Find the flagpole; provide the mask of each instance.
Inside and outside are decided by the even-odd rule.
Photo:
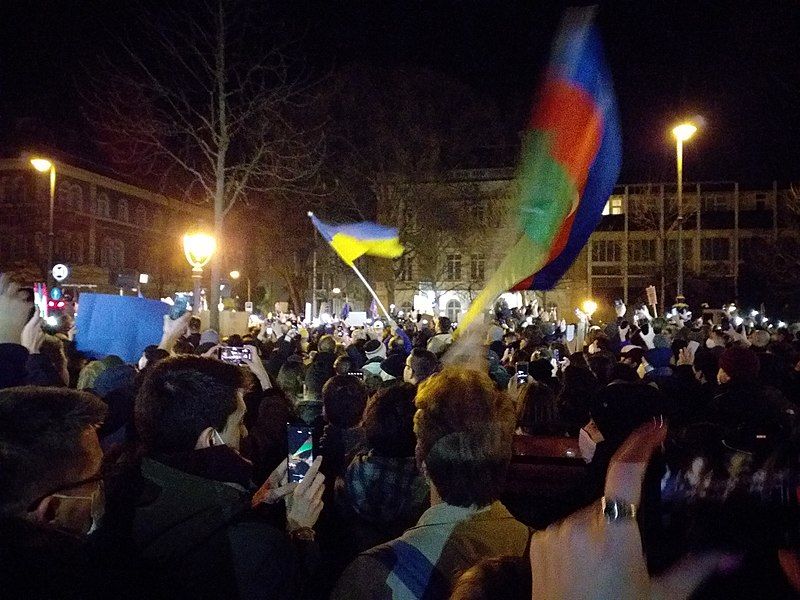
[[[365,278],[360,271],[355,265],[351,263],[350,265],[353,270],[371,294],[374,299],[388,320],[391,321],[392,319],[391,317],[374,290]]]

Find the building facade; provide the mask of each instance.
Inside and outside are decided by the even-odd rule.
[[[99,174],[59,162],[55,164],[56,180],[53,213],[53,262],[67,264],[71,272],[63,286],[105,292],[118,290],[121,281],[138,281],[138,274],[147,273],[152,297],[161,292],[161,288],[186,284],[187,269],[180,269],[183,261],[180,234],[206,216],[207,209],[171,199]],[[50,198],[49,177],[34,170],[26,159],[7,159],[0,162],[0,271],[17,271],[25,281],[44,281],[47,269],[49,202]]]
[[[509,203],[517,192],[513,168],[454,171],[440,181],[411,184],[393,181],[377,189],[380,222],[398,226],[407,253],[382,273],[381,295],[406,310],[413,308],[429,314],[445,314],[457,322],[493,270],[497,268],[511,231],[504,231]],[[552,291],[536,292],[540,304],[570,312],[588,298],[597,299],[603,319],[613,317],[613,300],[619,298],[629,302],[644,300],[646,286],[656,285],[660,303],[674,301],[677,265],[678,215],[675,184],[648,183],[618,186],[607,203],[601,223],[562,280]],[[768,189],[744,190],[735,182],[684,183],[683,205],[684,293],[707,296],[690,299],[699,302],[731,301],[738,296],[739,269],[755,239],[775,239],[782,225],[781,199],[787,195],[775,185]],[[506,296],[511,307],[530,300],[530,293]],[[491,247],[489,239],[500,239],[499,248]],[[706,284],[704,288],[695,284],[701,277]]]

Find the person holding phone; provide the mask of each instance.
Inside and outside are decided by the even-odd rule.
[[[322,508],[323,476],[319,472],[321,459],[313,460],[302,482],[287,482],[287,462],[282,462],[257,491],[251,481],[252,465],[237,452],[243,435],[245,407],[243,395],[248,382],[241,368],[210,358],[184,356],[165,359],[154,366],[141,385],[135,404],[135,419],[142,457],[140,469],[144,485],[130,498],[133,522],[133,541],[140,555],[160,568],[167,579],[164,583],[184,593],[202,597],[212,592],[222,597],[233,595],[243,597],[298,598],[301,586],[308,578],[297,552],[304,552],[309,544],[314,544],[314,526]],[[260,519],[251,508],[265,502],[272,503],[287,499],[287,523],[285,533]]]

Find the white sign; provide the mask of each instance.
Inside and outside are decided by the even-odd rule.
[[[249,313],[252,313],[253,311],[253,302],[245,302],[245,311]]]
[[[52,271],[52,275],[55,280],[59,282],[63,281],[68,277],[69,273],[69,268],[65,265],[60,263],[53,266]]]

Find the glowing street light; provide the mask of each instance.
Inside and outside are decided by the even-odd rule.
[[[592,300],[585,300],[582,305],[582,310],[587,316],[591,321],[592,315],[597,311],[598,306],[596,302]]]
[[[230,275],[231,279],[236,280],[238,280],[240,277],[240,272],[236,270],[232,270],[234,271],[231,271],[229,275]]]
[[[193,310],[198,313],[201,309],[200,292],[203,267],[209,262],[216,249],[216,240],[210,235],[199,231],[185,234],[183,238],[183,245],[185,257],[192,268],[192,276],[194,284],[193,299]]]
[[[678,245],[677,288],[677,296],[683,295],[683,192],[682,188],[683,184],[683,143],[691,138],[697,132],[697,127],[691,123],[687,122],[678,125],[672,129],[672,133],[676,140],[677,183],[678,241]]]
[[[250,278],[248,277],[246,278],[247,284],[247,303],[251,302],[251,285]],[[232,280],[237,280],[241,277],[241,273],[237,270],[232,270],[229,274]]]
[[[47,268],[46,269],[49,289],[53,287],[52,275],[53,261],[54,235],[54,207],[55,193],[56,173],[55,164],[50,160],[40,157],[35,157],[30,160],[31,165],[40,173],[49,173],[50,192],[49,197],[48,246]]]

